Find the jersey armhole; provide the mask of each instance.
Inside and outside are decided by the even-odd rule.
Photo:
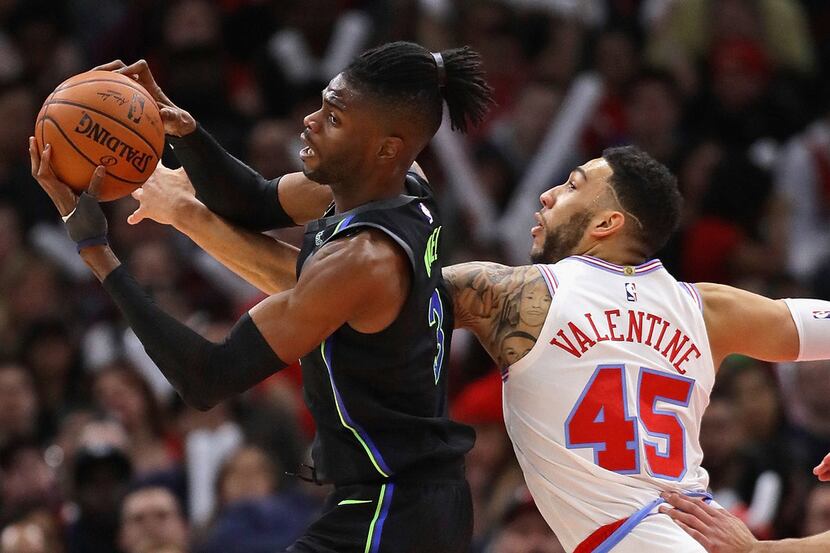
[[[704,308],[701,295],[694,284],[683,282],[677,282],[683,290],[690,295],[698,309],[703,313]]]
[[[540,272],[547,287],[552,301],[555,296],[555,294],[559,286],[558,280],[553,272],[548,265],[540,264],[533,265]]]

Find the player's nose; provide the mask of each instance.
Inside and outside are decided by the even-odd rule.
[[[304,117],[303,122],[304,126],[312,132],[317,132],[319,129],[319,124],[315,118],[315,117],[319,112],[319,110],[309,114]]]
[[[544,192],[540,195],[539,200],[543,207],[548,208],[548,209],[552,207],[555,201],[555,194],[554,192],[555,188],[550,188]]]

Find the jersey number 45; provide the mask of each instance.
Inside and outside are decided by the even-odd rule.
[[[596,369],[565,422],[566,445],[569,449],[593,448],[595,464],[609,470],[623,474],[641,473],[638,418],[649,437],[664,439],[663,445],[643,439],[647,471],[651,476],[674,481],[682,479],[686,471],[685,428],[675,412],[657,408],[658,402],[684,408],[689,406],[694,380],[646,368],[640,368],[637,389],[637,415],[629,415],[624,365],[600,365]]]

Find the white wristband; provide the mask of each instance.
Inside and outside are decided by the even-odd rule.
[[[816,299],[796,299],[788,298],[783,300],[789,309],[797,330],[799,338],[799,351],[797,361],[825,360],[830,359],[830,302]]]

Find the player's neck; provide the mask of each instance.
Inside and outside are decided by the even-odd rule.
[[[370,202],[394,198],[404,193],[404,175],[392,177],[380,178],[362,178],[358,180],[331,185],[336,213],[341,213]]]
[[[614,264],[624,266],[628,265],[635,266],[639,265],[647,261],[647,258],[639,249],[631,247],[622,247],[617,244],[608,244],[604,242],[597,242],[581,254],[594,257]]]

